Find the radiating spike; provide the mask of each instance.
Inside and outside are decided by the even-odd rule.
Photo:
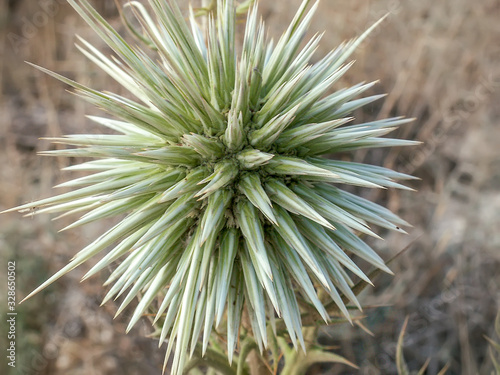
[[[286,268],[294,278],[298,286],[305,294],[305,295],[314,306],[326,323],[328,320],[328,314],[317,295],[315,288],[297,252],[286,243],[280,236],[275,233],[271,234],[273,241],[275,254],[280,258],[274,261],[282,265],[278,268]]]
[[[297,251],[301,257],[325,288],[329,288],[326,276],[321,271],[309,247],[296,226],[292,219],[286,211],[278,206],[275,206],[273,209],[278,222],[279,226],[275,227],[276,232],[282,237],[284,241]]]
[[[252,146],[259,148],[265,148],[269,147],[292,122],[294,119],[295,113],[299,107],[296,107],[283,114],[279,114],[265,123],[257,130],[249,134],[249,139]]]
[[[332,222],[340,222],[354,229],[379,239],[382,239],[376,234],[370,230],[368,226],[364,221],[339,207],[330,201],[319,195],[312,189],[302,184],[296,184],[293,188],[296,193],[306,201],[321,215]]]
[[[219,228],[224,219],[224,215],[226,210],[230,205],[233,194],[230,190],[219,190],[209,197],[207,206],[206,206],[204,215],[199,226],[201,231],[200,240],[200,244],[205,243],[210,235],[217,232],[217,228]]]
[[[335,181],[338,175],[326,169],[318,167],[303,160],[295,157],[276,156],[263,168],[271,174],[281,175],[323,177]]]
[[[266,311],[264,293],[262,286],[257,276],[252,262],[246,254],[242,254],[242,266],[245,284],[245,288],[248,301],[254,314],[257,325],[253,330],[259,332],[265,347],[267,345],[266,317],[265,313]]]
[[[331,229],[335,229],[331,224],[312,207],[280,181],[275,179],[271,179],[266,183],[265,187],[271,199],[286,210],[297,215],[302,215],[320,224],[321,225]]]
[[[278,225],[276,219],[272,210],[272,204],[268,196],[264,190],[258,174],[250,173],[252,174],[248,174],[240,180],[239,187],[240,191],[248,198],[250,202],[262,212],[273,224]]]
[[[262,268],[269,279],[272,280],[273,278],[266,252],[264,241],[264,234],[261,223],[254,206],[249,201],[241,200],[238,204],[236,210],[236,214],[239,226],[248,246],[252,260],[255,266],[257,265]]]
[[[301,218],[295,221],[301,233],[312,243],[322,250],[326,252],[340,262],[347,268],[363,280],[370,284],[372,284],[366,275],[359,268],[350,257],[347,256],[344,252],[326,233],[324,229],[308,220]]]
[[[231,288],[229,289],[227,315],[227,341],[228,357],[229,363],[232,363],[234,353],[239,337],[240,326],[244,297],[244,292],[243,290],[244,284],[241,278],[241,271],[233,273],[231,284]]]
[[[237,256],[239,243],[239,231],[234,228],[226,230],[222,237],[219,253],[218,274],[217,272],[219,284],[216,291],[217,295],[216,299],[217,301],[215,313],[216,317],[216,326],[219,326],[221,321],[228,294],[232,286],[231,281],[233,278],[233,271],[235,264],[235,257]]]

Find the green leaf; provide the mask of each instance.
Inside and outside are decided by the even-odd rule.
[[[274,227],[276,231],[289,246],[295,249],[309,268],[325,288],[329,290],[329,286],[326,275],[322,272],[315,258],[305,240],[301,235],[293,220],[287,212],[279,206],[275,206],[273,210],[279,226]]]
[[[317,167],[301,159],[293,157],[275,156],[264,168],[268,173],[276,175],[304,176],[308,178],[316,176],[324,178],[330,181],[337,179],[338,175],[322,168]]]
[[[235,263],[235,259],[237,255],[239,242],[239,232],[236,228],[231,228],[226,230],[222,236],[219,252],[219,261],[217,271],[217,279],[215,316],[216,326],[217,328],[221,321],[224,312],[224,308],[229,291],[232,286],[231,283]]]
[[[342,249],[328,236],[323,228],[304,218],[299,218],[295,221],[301,233],[310,241],[319,248],[327,253],[346,267],[363,280],[370,284],[372,283],[367,276],[359,268],[350,257],[346,255]]]
[[[159,218],[138,243],[137,246],[140,246],[144,244],[157,236],[173,225],[184,219],[188,218],[198,208],[200,204],[194,199],[192,194],[188,193],[180,198],[163,210],[163,215]]]
[[[257,342],[261,341],[267,347],[267,338],[266,317],[265,310],[266,312],[265,304],[266,300],[264,297],[263,289],[256,274],[252,261],[244,254],[242,254],[241,261],[245,284],[245,289],[246,295],[256,321],[256,324],[253,328],[254,334],[260,338],[260,340],[256,337]]]
[[[264,190],[260,179],[258,174],[254,173],[250,173],[241,178],[238,186],[240,191],[247,197],[249,201],[263,213],[273,224],[277,225],[276,219],[272,210],[272,204],[268,196]]]
[[[142,225],[158,216],[162,209],[161,205],[149,209],[139,210],[130,216],[125,220],[119,223],[98,238],[75,255],[69,263],[37,288],[21,301],[22,302],[36,294],[64,275],[85,262],[102,251],[108,246],[138,228]]]
[[[298,147],[342,125],[352,120],[352,118],[346,118],[315,124],[307,124],[296,127],[292,129],[286,130],[279,137],[276,142],[281,148],[284,151],[290,150]]]
[[[185,166],[190,167],[197,166],[201,160],[198,153],[189,147],[183,146],[168,146],[166,147],[139,152],[138,151],[137,155],[157,160],[162,163],[169,165],[180,166]]]
[[[250,256],[255,267],[259,267],[271,281],[273,278],[264,242],[264,233],[260,219],[254,206],[249,202],[241,199],[236,208],[236,215],[240,229],[245,239],[247,245],[250,251]]]
[[[199,225],[201,233],[200,238],[200,244],[204,244],[212,233],[217,233],[217,229],[220,228],[225,221],[224,216],[225,212],[228,208],[230,206],[233,194],[230,190],[218,190],[208,198],[208,202],[202,219]]]
[[[298,342],[301,346],[305,351],[305,344],[302,332],[302,326],[299,307],[289,278],[285,277],[283,269],[278,267],[273,262],[271,266],[276,277],[274,281],[274,284],[278,301],[279,310],[287,329],[295,349],[298,349]]]
[[[293,187],[293,190],[302,198],[310,204],[312,208],[316,210],[321,215],[332,223],[334,228],[337,226],[333,222],[338,222],[347,225],[347,226],[366,234],[370,235],[376,238],[381,238],[373,232],[372,232],[364,221],[344,210],[330,201],[317,194],[314,189],[309,188],[303,184],[298,184]]]
[[[282,132],[289,126],[290,126],[295,117],[295,114],[298,108],[297,106],[291,110],[282,114],[278,114],[272,118],[267,121],[263,120],[260,128],[252,132],[248,136],[251,145],[257,148],[261,148],[265,149],[274,143],[279,137]],[[286,95],[283,92],[282,95]]]
[[[244,298],[243,285],[243,281],[241,278],[241,272],[234,272],[229,290],[228,298],[227,321],[227,346],[229,363],[232,363],[234,353],[239,336],[241,318]]]
[[[357,236],[354,234],[346,227],[340,223],[334,223],[336,230],[334,231],[327,231],[327,234],[337,243],[346,250],[349,251],[365,260],[389,274],[393,274],[385,264],[382,258],[369,246]]]
[[[297,215],[301,215],[306,217],[321,225],[331,229],[335,229],[331,224],[312,207],[280,181],[276,179],[269,179],[265,185],[265,187],[270,197],[270,199],[288,211]]]
[[[272,231],[271,236],[273,241],[273,245],[275,253],[279,259],[281,265],[288,270],[301,290],[302,290],[304,295],[316,309],[326,323],[329,319],[327,313],[317,295],[317,293],[303,264],[297,252],[291,247],[278,235]]]
[[[311,1],[309,0],[304,0],[301,4],[294,18],[274,49],[268,59],[263,75],[264,84],[273,92],[279,91],[274,87],[276,83],[284,74],[290,65],[290,63],[297,51],[305,33],[317,8],[318,4],[317,1],[307,14],[306,10]]]

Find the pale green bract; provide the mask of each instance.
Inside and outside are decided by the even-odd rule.
[[[332,87],[352,64],[344,64],[375,25],[357,39],[345,43],[316,63],[310,61],[322,36],[314,35],[301,50],[301,43],[318,4],[305,0],[287,29],[275,46],[267,38],[255,5],[249,12],[242,46],[237,45],[234,1],[218,0],[216,17],[209,16],[205,31],[199,27],[192,11],[188,25],[176,4],[168,0],[149,0],[149,11],[137,1],[127,4],[139,20],[147,47],[143,50],[126,42],[85,0],[69,0],[71,5],[113,50],[118,58],[109,59],[82,38],[77,48],[136,97],[135,101],[113,93],[97,91],[42,68],[47,73],[74,87],[78,94],[119,120],[94,116],[90,119],[120,134],[116,135],[72,135],[52,140],[78,148],[44,152],[48,155],[96,158],[66,169],[94,172],[87,176],[62,184],[75,190],[16,208],[21,210],[39,207],[37,213],[84,213],[70,228],[126,213],[126,217],[74,256],[71,262],[34,291],[31,296],[95,255],[108,250],[103,257],[83,278],[88,278],[115,261],[122,260],[105,283],[111,288],[103,301],[125,296],[117,314],[138,296],[142,297],[131,318],[129,330],[151,306],[158,306],[156,319],[162,326],[160,344],[168,341],[167,358],[175,346],[172,373],[180,375],[189,355],[193,353],[200,337],[205,352],[212,330],[225,322],[230,362],[235,351],[244,309],[259,347],[267,346],[267,325],[277,316],[283,321],[294,346],[302,345],[301,310],[304,304],[314,307],[327,323],[330,317],[318,295],[319,288],[325,291],[348,318],[343,296],[359,307],[348,272],[370,282],[349,255],[355,255],[390,273],[384,262],[356,233],[378,237],[367,224],[398,230],[408,224],[385,208],[338,188],[340,184],[376,188],[387,187],[406,188],[395,181],[413,177],[377,166],[322,158],[322,155],[373,147],[406,146],[415,142],[382,137],[410,120],[396,117],[352,126],[349,114],[382,96],[358,97],[374,84],[361,84],[331,92]]]

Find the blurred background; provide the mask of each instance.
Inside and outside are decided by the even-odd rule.
[[[396,342],[405,317],[409,319],[403,350],[411,370],[417,370],[430,358],[427,374],[436,374],[448,364],[447,374],[492,374],[492,364],[484,336],[495,337],[493,325],[500,301],[500,0],[420,0],[323,0],[315,17],[310,35],[326,30],[317,59],[342,42],[358,35],[389,11],[390,16],[355,53],[356,64],[339,86],[380,79],[372,93],[388,93],[387,98],[356,114],[357,121],[401,115],[417,119],[393,136],[422,141],[423,145],[409,149],[377,150],[352,155],[355,160],[381,165],[421,177],[410,185],[418,191],[359,191],[365,196],[389,207],[413,225],[408,236],[379,232],[386,240],[371,243],[386,260],[411,243],[410,248],[390,265],[396,276],[385,275],[375,280],[375,288],[366,289],[360,301],[365,305],[363,327],[346,325],[323,328],[320,341],[359,366],[359,370],[340,365],[312,367],[309,374],[396,374]],[[0,0],[0,210],[55,194],[51,187],[72,177],[59,169],[76,161],[37,156],[38,151],[56,148],[41,137],[97,131],[84,115],[100,113],[65,90],[66,86],[26,65],[28,60],[95,88],[121,92],[119,87],[75,50],[75,33],[101,47],[102,43],[63,0]],[[100,308],[106,272],[81,284],[79,280],[91,263],[72,272],[18,308],[17,365],[10,374],[90,375],[95,374],[159,374],[165,351],[146,335],[151,331],[145,321],[126,336],[127,312],[113,321],[116,305],[109,303]],[[72,255],[103,231],[102,224],[62,233],[57,232],[69,222],[64,218],[54,222],[48,214],[29,218],[15,213],[0,215],[1,294],[0,312],[4,314],[6,260],[17,261],[17,296],[19,300],[65,264]],[[260,8],[272,35],[278,36],[291,19],[301,0],[262,0]],[[116,7],[112,0],[93,1],[99,11],[124,33]],[[0,346],[5,348],[6,333],[1,331]],[[0,359],[1,369],[7,368],[3,353]]]

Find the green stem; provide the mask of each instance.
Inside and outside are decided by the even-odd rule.
[[[258,347],[255,341],[251,337],[247,337],[243,342],[238,360],[237,371],[237,375],[243,375],[245,374],[247,357],[248,357],[252,350],[257,349]]]
[[[274,372],[276,375],[279,364],[280,355],[280,351],[278,343],[277,338],[271,326],[272,325],[268,325],[267,330],[268,332],[269,344],[272,355],[273,361]]]
[[[318,327],[303,327],[303,333],[306,353],[300,349],[296,351],[288,348],[288,344],[281,338],[278,339],[285,355],[285,366],[282,371],[281,375],[303,375],[311,363],[307,362],[307,352],[310,351],[313,345],[316,338]]]
[[[188,363],[184,370],[183,374],[188,374],[189,371],[198,366],[205,365],[219,372],[224,375],[236,375],[237,369],[229,364],[226,357],[220,353],[210,348],[208,348],[204,356],[202,356],[202,352],[201,345],[197,345],[193,355],[193,359]]]

